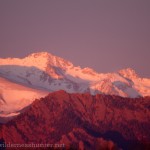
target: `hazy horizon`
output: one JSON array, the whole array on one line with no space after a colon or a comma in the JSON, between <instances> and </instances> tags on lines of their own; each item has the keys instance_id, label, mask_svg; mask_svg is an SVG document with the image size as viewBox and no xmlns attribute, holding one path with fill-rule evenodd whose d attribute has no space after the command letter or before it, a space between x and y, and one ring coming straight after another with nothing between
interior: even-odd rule
<instances>
[{"instance_id":1,"label":"hazy horizon","mask_svg":"<svg viewBox=\"0 0 150 150\"><path fill-rule=\"evenodd\" d=\"M27 0L25 1L13 0L14 1L0 0L0 16L1 20L0 31L1 35L0 36L0 58L13 57L24 57L32 53L46 51L55 55L63 58L72 62L75 66L88 67L92 68L98 72L106 73L107 72L112 72L129 67L134 69L140 77L150 77L149 63L150 51L150 29L149 31L150 23L150 1L146 0L139 0L137 1L133 0L121 1L117 0L111 1L107 0L105 1L95 0L91 1L87 0L79 1L80 0L73 1L65 0L61 1L35 0Z\"/></svg>"}]
</instances>

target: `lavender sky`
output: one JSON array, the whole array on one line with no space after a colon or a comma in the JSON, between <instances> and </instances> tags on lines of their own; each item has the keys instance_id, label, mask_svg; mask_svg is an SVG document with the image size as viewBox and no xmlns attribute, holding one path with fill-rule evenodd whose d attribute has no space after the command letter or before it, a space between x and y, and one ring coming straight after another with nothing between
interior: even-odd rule
<instances>
[{"instance_id":1,"label":"lavender sky","mask_svg":"<svg viewBox=\"0 0 150 150\"><path fill-rule=\"evenodd\" d=\"M130 67L134 69L141 77L150 77L150 0L0 0L0 57L23 57L31 53L41 51L46 51L58 56L66 59L72 62L76 65L80 65L82 67L91 67L99 72L112 72L123 68Z\"/></svg>"}]
</instances>

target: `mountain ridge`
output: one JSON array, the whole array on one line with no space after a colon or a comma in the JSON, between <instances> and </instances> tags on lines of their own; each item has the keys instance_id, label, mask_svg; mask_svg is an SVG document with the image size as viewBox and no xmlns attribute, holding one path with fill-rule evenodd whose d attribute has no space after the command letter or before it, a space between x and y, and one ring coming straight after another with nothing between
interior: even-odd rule
<instances>
[{"instance_id":1,"label":"mountain ridge","mask_svg":"<svg viewBox=\"0 0 150 150\"><path fill-rule=\"evenodd\" d=\"M21 59L17 58L12 58L0 59L0 76L1 78L9 80L9 84L16 83L19 87L19 85L33 89L37 89L46 92L44 93L51 92L61 90L65 90L66 92L73 93L89 93L93 95L100 94L113 95L117 95L123 97L129 97L134 98L139 97L150 96L150 78L141 78L137 75L133 69L129 68L121 70L115 73L98 73L91 68L85 67L87 68L82 68L79 66L74 66L71 62L59 57L53 55L46 52L41 52L39 53L35 53L31 54L26 57ZM1 108L4 107L9 107L10 103L2 103L3 99L0 99L1 102L0 115L5 115ZM0 89L0 95L8 95L8 91ZM10 96L9 99L5 100L9 102L14 101ZM14 106L18 103L19 99L15 99ZM19 89L17 93L21 95ZM20 111L23 107L22 108L15 111ZM4 86L7 83L3 82ZM14 87L11 87L12 92ZM10 111L10 113L16 113L14 112ZM33 101L37 97L34 97Z\"/></svg>"},{"instance_id":2,"label":"mountain ridge","mask_svg":"<svg viewBox=\"0 0 150 150\"><path fill-rule=\"evenodd\" d=\"M78 66L78 67L74 66L71 62L61 58L48 53L49 52L38 52L40 53L35 53L31 54L26 57L21 59L17 58L0 59L0 64L1 62L0 69L0 73L4 73L7 77L7 72L8 72L14 71L10 69L12 68L7 68L6 71L4 66L11 65L22 66L22 70L24 66L29 67L35 67L42 71L48 75L47 78L52 77L55 81L55 79L59 79L59 83L53 83L58 85L58 87L52 86L53 85L49 86L50 85L44 86L49 90L53 89L56 90L64 89L68 92L83 92L87 90L90 86L95 84L95 83L106 81L106 79L110 81L111 83L117 80L129 85L129 80L133 80L130 82L139 82L140 85L142 81L141 82L142 78L138 77L138 76L133 69L129 68L120 70L118 72L114 73L105 73L107 74L102 73L98 73L92 69L87 67L82 69L82 68ZM77 91L77 90L73 88L70 91L69 88L63 87L61 85L59 89L59 85L61 81L60 80L65 80L62 82L64 86L66 86L64 82L68 82L69 80L74 83L76 84L77 83L82 84L86 83L86 89L81 90L81 89ZM115 88L116 92L115 95L119 95L125 97L132 96L124 91L123 90L124 94L119 93L119 89L120 90L117 86L113 85L111 85ZM143 80L147 80L148 87L150 87L150 79L146 78L143 78ZM30 72L29 74L32 74L33 70L32 71L27 69L27 72L23 72L23 73L19 70L21 74L25 73ZM145 96L146 96L146 94L140 91L138 95ZM36 73L37 75L35 76L41 76L42 73ZM139 89L135 86L136 87L132 88L138 91ZM102 91L107 94L110 92L106 91ZM93 89L92 87L91 94L95 93L92 93ZM101 89L98 90L101 93ZM23 78L27 78L29 77L25 77ZM68 86L72 86L74 85L70 85ZM18 74L14 75L17 76ZM95 91L97 91L97 90L96 88ZM146 84L145 81L144 84ZM21 77L23 76L22 74ZM144 88L146 87L141 87Z\"/></svg>"},{"instance_id":3,"label":"mountain ridge","mask_svg":"<svg viewBox=\"0 0 150 150\"><path fill-rule=\"evenodd\" d=\"M134 150L139 149L146 150L150 144L149 142L150 138L149 124L150 126L150 115L149 111L150 97L140 98L130 99L132 98L125 98L117 96L105 95L97 94L94 96L88 93L84 94L70 94L65 91L61 90L49 94L45 97L38 100L34 101L30 108L16 118L5 124L0 127L0 139L3 139L7 143L21 143L19 144L27 143L25 144L34 143L56 143L65 144L65 148L70 148L79 149L80 142L85 149L97 149L104 145L107 147L111 146L113 147L108 149L124 149L122 150L130 149ZM11 137L9 133L13 133Z\"/></svg>"},{"instance_id":4,"label":"mountain ridge","mask_svg":"<svg viewBox=\"0 0 150 150\"><path fill-rule=\"evenodd\" d=\"M17 58L14 58L0 59L0 73L5 75L7 78L9 73L11 76L15 78L17 82L18 77L23 78L26 80L35 87L40 85L41 84L42 84L44 89L45 88L48 90L53 91L63 89L67 91L68 92L83 92L88 90L92 93L90 94L95 94L94 90L100 93L103 91L104 94L110 94L112 93L107 90L107 87L105 91L99 87L94 89L93 88L95 84L104 82L108 81L108 84L111 83L114 90L115 91L111 94L117 95L119 95L125 97L129 97L146 96L150 94L150 79L148 78L141 78L137 75L133 69L129 68L123 69L113 73L98 73L91 68L86 67L82 69L80 66L76 67L71 62L59 57L53 55L47 52L38 52L40 53L35 53L31 54L26 57L21 59ZM39 82L38 80L40 80L41 76L43 76L43 83L32 83L33 82L33 78L32 76L30 80L30 75L35 77L36 78L40 78L35 82ZM82 88L78 90L73 87L73 85L77 85L78 83L80 87ZM122 85L117 86L112 82L116 82L117 81L121 82ZM126 86L127 90L128 91L125 91L120 88L122 86ZM48 83L51 79L52 77L53 83ZM15 68L14 66L18 67L19 68L20 66L20 69ZM31 68L26 68L24 67L31 67ZM32 68L33 67L35 67L35 69ZM16 71L14 74L14 70ZM58 85L62 84L62 86Z\"/></svg>"}]
</instances>

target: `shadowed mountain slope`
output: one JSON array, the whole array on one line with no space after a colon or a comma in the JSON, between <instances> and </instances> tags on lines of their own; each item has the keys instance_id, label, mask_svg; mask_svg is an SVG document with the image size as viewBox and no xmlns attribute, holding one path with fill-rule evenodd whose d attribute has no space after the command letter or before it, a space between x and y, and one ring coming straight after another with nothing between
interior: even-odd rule
<instances>
[{"instance_id":1,"label":"shadowed mountain slope","mask_svg":"<svg viewBox=\"0 0 150 150\"><path fill-rule=\"evenodd\" d=\"M0 139L4 139L5 143L61 143L65 144L65 148L72 148L77 149L81 148L88 149L100 149L104 148L117 149L121 148L125 150L127 149L138 150L136 149L142 150L150 148L149 146L150 138L150 98L148 97L131 99L133 98L124 98L117 96L109 96L97 94L98 95L93 96L88 93L86 94L70 94L63 91L60 91L51 93L47 96L38 100L34 101L30 108L13 120L7 123L0 126Z\"/></svg>"}]
</instances>

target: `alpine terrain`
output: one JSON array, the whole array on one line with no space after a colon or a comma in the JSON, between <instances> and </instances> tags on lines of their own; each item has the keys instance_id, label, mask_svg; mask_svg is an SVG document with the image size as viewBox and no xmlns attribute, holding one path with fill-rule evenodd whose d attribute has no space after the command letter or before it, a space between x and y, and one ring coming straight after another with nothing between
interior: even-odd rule
<instances>
[{"instance_id":1,"label":"alpine terrain","mask_svg":"<svg viewBox=\"0 0 150 150\"><path fill-rule=\"evenodd\" d=\"M22 59L18 58L12 58L0 59L0 117L8 117L16 115L20 113L23 109L31 104L35 98L39 98L48 94L46 93L60 90L64 90L69 93L90 93L94 95L98 93L109 95L117 95L123 97L129 97L134 98L139 97L150 96L150 78L140 78L135 72L135 71L129 68L121 70L117 72L104 74L105 73L96 73L93 69L89 68L82 68L78 66L75 66L70 62L59 57L53 55L46 52L40 52L38 53L34 53Z\"/></svg>"},{"instance_id":2,"label":"alpine terrain","mask_svg":"<svg viewBox=\"0 0 150 150\"><path fill-rule=\"evenodd\" d=\"M130 68L124 69L111 73L98 73L90 68L82 68L78 66L75 66L70 62L61 58L45 52L41 52L37 53L34 53L24 58L1 58L0 61L0 149L9 149L7 144L18 144L19 148L29 149L30 146L34 144L51 144L46 147L42 147L39 146L34 149L58 149L103 150L150 150L150 144L150 78L142 78L138 76L134 70ZM13 145L13 150L18 148Z\"/></svg>"},{"instance_id":3,"label":"alpine terrain","mask_svg":"<svg viewBox=\"0 0 150 150\"><path fill-rule=\"evenodd\" d=\"M34 101L32 105L23 113L14 119L5 124L0 126L0 137L1 143L6 144L13 144L13 149L17 148L14 144L20 144L19 148L24 147L29 150L29 144L42 144L34 149L47 149L54 148L56 149L85 150L149 150L150 148L150 129L149 131L150 123L150 97L131 99L133 98L122 98L124 97L97 94L93 96L88 93L84 94L70 94L63 91L57 91L50 94L44 98ZM45 144L52 144L47 147L44 147Z\"/></svg>"}]
</instances>

